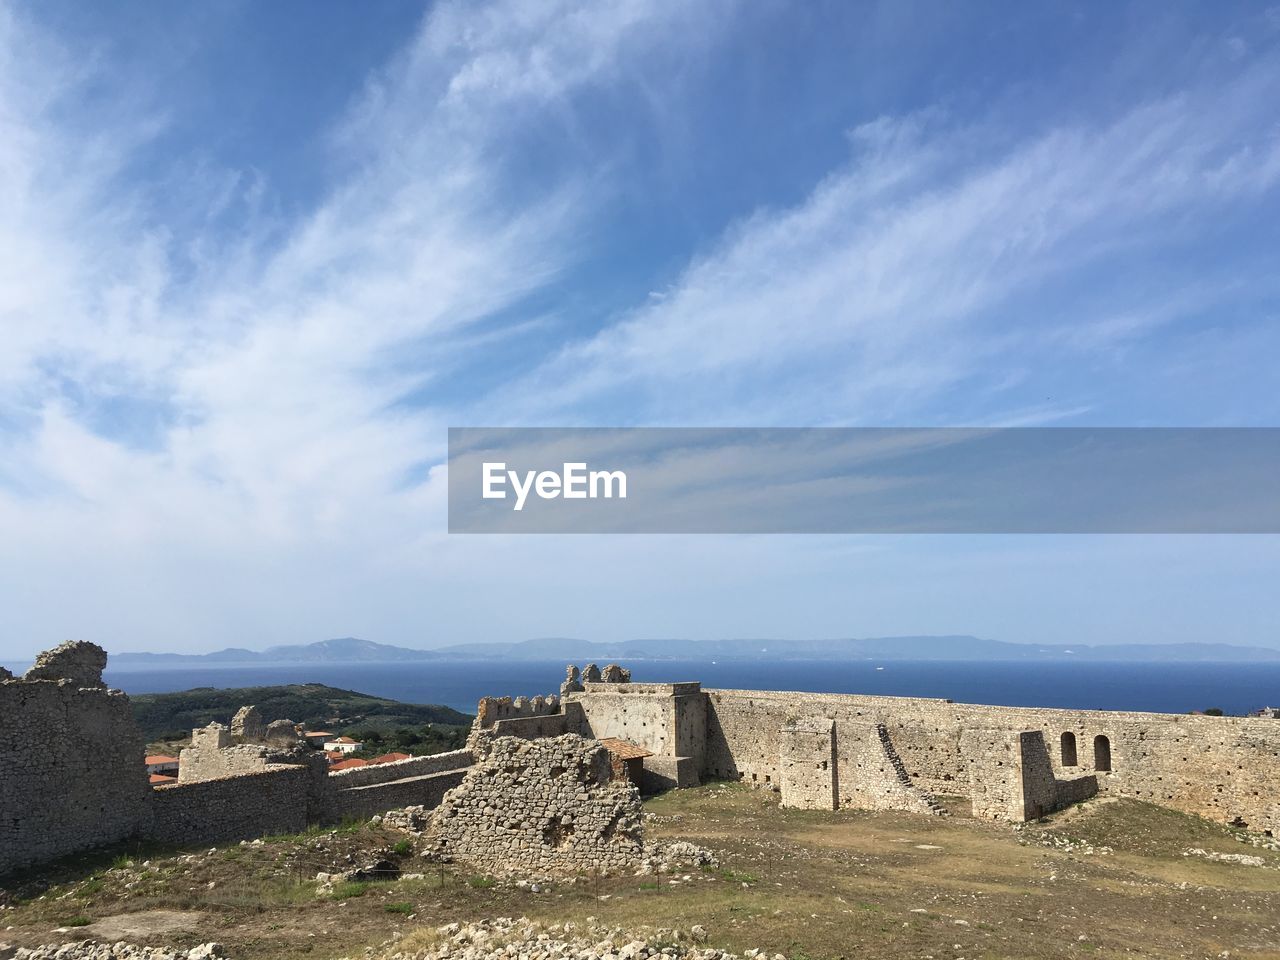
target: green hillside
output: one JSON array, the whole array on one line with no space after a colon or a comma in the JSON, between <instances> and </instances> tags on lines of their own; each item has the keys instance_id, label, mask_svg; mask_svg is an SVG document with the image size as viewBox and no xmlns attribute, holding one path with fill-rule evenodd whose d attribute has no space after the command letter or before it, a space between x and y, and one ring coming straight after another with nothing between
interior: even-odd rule
<instances>
[{"instance_id":1,"label":"green hillside","mask_svg":"<svg viewBox=\"0 0 1280 960\"><path fill-rule=\"evenodd\" d=\"M239 708L249 704L257 705L267 721L286 719L305 724L312 729L382 731L421 727L425 725L468 726L473 717L446 706L409 704L319 684L292 685L239 688L217 688L205 687L174 693L130 695L134 713L147 741L178 739L189 735L191 729L215 722L228 723Z\"/></svg>"}]
</instances>

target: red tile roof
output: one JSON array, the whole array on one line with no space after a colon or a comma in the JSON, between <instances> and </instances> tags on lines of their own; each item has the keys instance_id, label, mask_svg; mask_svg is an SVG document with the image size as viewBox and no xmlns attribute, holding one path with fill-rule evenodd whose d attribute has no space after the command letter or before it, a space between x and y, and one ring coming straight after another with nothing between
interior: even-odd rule
<instances>
[{"instance_id":1,"label":"red tile roof","mask_svg":"<svg viewBox=\"0 0 1280 960\"><path fill-rule=\"evenodd\" d=\"M339 771L359 767L367 766L369 762L363 759L350 759L334 764L329 768L330 772Z\"/></svg>"},{"instance_id":2,"label":"red tile roof","mask_svg":"<svg viewBox=\"0 0 1280 960\"><path fill-rule=\"evenodd\" d=\"M177 777L169 776L158 774L150 774L150 785L157 785L177 782Z\"/></svg>"},{"instance_id":3,"label":"red tile roof","mask_svg":"<svg viewBox=\"0 0 1280 960\"><path fill-rule=\"evenodd\" d=\"M331 742L350 744L358 743L360 741L357 741L352 738L345 736L341 736L333 739Z\"/></svg>"},{"instance_id":4,"label":"red tile roof","mask_svg":"<svg viewBox=\"0 0 1280 960\"><path fill-rule=\"evenodd\" d=\"M145 757L145 763L148 765L175 764L179 762L177 758L165 755L149 755Z\"/></svg>"},{"instance_id":5,"label":"red tile roof","mask_svg":"<svg viewBox=\"0 0 1280 960\"><path fill-rule=\"evenodd\" d=\"M400 752L392 752L374 758L370 762L374 764L397 762L403 760L410 759L411 755Z\"/></svg>"},{"instance_id":6,"label":"red tile roof","mask_svg":"<svg viewBox=\"0 0 1280 960\"><path fill-rule=\"evenodd\" d=\"M653 752L631 742L618 738L604 738L600 742L614 755L623 760L635 759L653 756Z\"/></svg>"},{"instance_id":7,"label":"red tile roof","mask_svg":"<svg viewBox=\"0 0 1280 960\"><path fill-rule=\"evenodd\" d=\"M331 761L339 761L345 756L341 751L333 750L324 751L326 757Z\"/></svg>"}]
</instances>

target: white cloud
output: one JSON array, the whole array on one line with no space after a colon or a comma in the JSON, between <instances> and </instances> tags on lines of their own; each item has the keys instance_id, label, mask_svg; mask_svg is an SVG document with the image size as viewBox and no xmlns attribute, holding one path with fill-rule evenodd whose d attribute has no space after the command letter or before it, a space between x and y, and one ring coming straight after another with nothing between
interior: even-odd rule
<instances>
[{"instance_id":1,"label":"white cloud","mask_svg":"<svg viewBox=\"0 0 1280 960\"><path fill-rule=\"evenodd\" d=\"M1011 323L999 308L1041 279L1120 247L1171 211L1204 210L1271 188L1278 174L1274 130L1258 121L1277 78L1269 63L1245 68L1230 85L1142 106L1098 130L1078 124L1008 147L982 147L982 132L935 112L877 121L852 132L853 158L792 209L761 209L697 257L677 282L598 334L570 346L525 383L448 409L402 405L405 395L452 370L474 345L513 332L489 321L574 266L594 216L599 157L609 155L574 113L580 93L632 84L655 113L680 109L647 71L654 51L713 45L729 3L499 2L438 4L397 60L374 78L320 149L340 183L298 224L265 217L271 185L254 172L187 164L162 182L192 209L183 224L160 222L134 163L163 127L149 109L80 102L105 65L59 45L8 7L0 10L0 581L0 635L25 653L74 633L123 646L202 648L362 632L399 643L438 638L442 623L471 632L587 633L644 594L663 596L636 631L699 632L767 619L760 632L782 633L796 598L831 582L830 556L863 548L796 541L507 541L443 538L444 493L439 462L447 418L510 423L625 417L651 422L811 423L912 418L939 391L1014 350L1021 336L1100 349L1171 312L1116 313L1080 338ZM553 129L566 146L541 189L523 179L522 135ZM966 610L959 587L930 623L916 621L886 632L969 630L943 613ZM145 402L153 419L144 429L111 413L120 401ZM1077 407L1072 401L1009 411L1012 418L1045 418Z\"/></svg>"},{"instance_id":2,"label":"white cloud","mask_svg":"<svg viewBox=\"0 0 1280 960\"><path fill-rule=\"evenodd\" d=\"M1000 152L976 150L983 128L947 128L939 115L879 120L854 132L855 157L792 210L762 210L730 231L721 243L690 265L674 288L599 333L568 347L516 390L509 412L526 409L531 395L544 400L543 415L573 411L622 394L641 418L680 423L694 406L704 423L882 422L919 414L940 392L1012 354L1035 356L1028 347L1072 339L1039 315L1009 316L1011 298L1137 247L1154 249L1199 221L1272 189L1280 177L1280 130L1267 93L1280 83L1275 61L1263 60L1223 83L1136 106L1108 125L1053 128ZM1074 339L1098 349L1152 321L1156 312L1144 305L1145 320L1075 316L1070 326L1088 329ZM1185 293L1204 300L1203 285L1162 294L1167 301Z\"/></svg>"},{"instance_id":3,"label":"white cloud","mask_svg":"<svg viewBox=\"0 0 1280 960\"><path fill-rule=\"evenodd\" d=\"M680 29L704 14L701 7L619 3L439 5L395 64L357 101L335 141L347 167L340 187L278 244L275 224L246 223L236 235L175 236L148 219L144 184L127 176L131 156L156 129L148 120L116 117L103 129L73 107L95 76L14 12L0 18L0 309L6 340L0 370L0 529L4 529L0 581L32 586L98 578L120 592L206 589L242 601L248 580L285 568L279 604L297 606L310 576L319 582L346 564L353 581L365 579L377 554L417 549L443 527L437 488L423 488L423 463L440 457L444 438L440 413L397 406L404 395L453 361L445 352L469 342L454 333L516 302L557 274L571 253L583 212L580 184L595 174L568 165L551 193L512 197L501 147L516 127L560 123L581 87L606 84L657 40L701 44L698 32ZM251 174L210 170L189 188L191 202L208 204L206 224L227 211L236 190L260 191ZM163 416L157 435L138 445L114 421L112 403L145 396ZM14 637L42 617L35 601L7 611ZM54 613L48 629L64 629L66 617ZM412 370L398 361L412 349Z\"/></svg>"}]
</instances>

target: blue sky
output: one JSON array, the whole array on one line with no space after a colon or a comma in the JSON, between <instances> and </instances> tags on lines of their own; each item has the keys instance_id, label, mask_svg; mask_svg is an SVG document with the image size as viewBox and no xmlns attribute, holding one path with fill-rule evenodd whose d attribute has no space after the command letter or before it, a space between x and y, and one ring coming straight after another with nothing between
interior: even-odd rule
<instances>
[{"instance_id":1,"label":"blue sky","mask_svg":"<svg viewBox=\"0 0 1280 960\"><path fill-rule=\"evenodd\" d=\"M966 633L1030 642L1208 640L1280 646L1275 537L749 537L449 538L445 532L444 430L450 425L972 425L1275 426L1280 419L1280 5L1123 5L565 2L202 5L14 3L0 11L0 655L20 657L72 636L120 649L202 650L353 635L410 646L534 636L823 636Z\"/></svg>"}]
</instances>

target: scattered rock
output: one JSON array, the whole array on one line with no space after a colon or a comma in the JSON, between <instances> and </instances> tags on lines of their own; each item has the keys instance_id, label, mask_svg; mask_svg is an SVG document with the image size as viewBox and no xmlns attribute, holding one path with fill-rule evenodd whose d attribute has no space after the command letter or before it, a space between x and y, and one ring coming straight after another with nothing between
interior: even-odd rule
<instances>
[{"instance_id":1,"label":"scattered rock","mask_svg":"<svg viewBox=\"0 0 1280 960\"><path fill-rule=\"evenodd\" d=\"M737 955L697 945L706 938L705 928L696 925L686 933L680 930L660 929L643 936L597 925L592 916L582 925L569 921L561 925L544 926L525 919L500 918L468 924L452 923L435 929L432 944L407 946L399 940L389 940L379 952L368 953L358 960L485 960L492 958L556 957L560 960L598 960L608 957L618 960L741 960ZM741 956L750 960L771 960L766 950L748 949ZM787 960L781 954L774 954L772 960Z\"/></svg>"},{"instance_id":2,"label":"scattered rock","mask_svg":"<svg viewBox=\"0 0 1280 960\"><path fill-rule=\"evenodd\" d=\"M1182 852L1184 857L1193 856L1216 862L1226 862L1255 867L1266 867L1266 861L1264 857L1244 854L1232 854L1213 852L1200 848L1191 848Z\"/></svg>"},{"instance_id":3,"label":"scattered rock","mask_svg":"<svg viewBox=\"0 0 1280 960\"><path fill-rule=\"evenodd\" d=\"M45 945L33 948L17 948L0 943L0 960L218 960L228 957L221 944L211 942L199 945L188 950L140 946L124 942L106 943L87 940L55 945Z\"/></svg>"}]
</instances>

